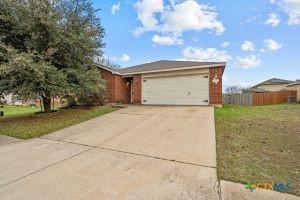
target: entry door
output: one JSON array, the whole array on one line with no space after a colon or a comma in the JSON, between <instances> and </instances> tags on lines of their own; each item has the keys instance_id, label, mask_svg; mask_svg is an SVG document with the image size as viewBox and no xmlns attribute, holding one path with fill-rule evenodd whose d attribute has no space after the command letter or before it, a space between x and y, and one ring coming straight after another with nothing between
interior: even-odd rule
<instances>
[{"instance_id":1,"label":"entry door","mask_svg":"<svg viewBox=\"0 0 300 200\"><path fill-rule=\"evenodd\" d=\"M142 78L142 104L165 105L208 105L209 95L209 83L207 74L196 74L192 75L170 76L160 77Z\"/></svg>"}]
</instances>

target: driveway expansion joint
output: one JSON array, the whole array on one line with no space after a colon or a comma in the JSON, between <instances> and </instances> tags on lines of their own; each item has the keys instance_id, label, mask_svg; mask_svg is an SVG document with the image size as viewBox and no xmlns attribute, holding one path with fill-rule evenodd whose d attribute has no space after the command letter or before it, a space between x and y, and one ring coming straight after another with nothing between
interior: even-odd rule
<instances>
[{"instance_id":1,"label":"driveway expansion joint","mask_svg":"<svg viewBox=\"0 0 300 200\"><path fill-rule=\"evenodd\" d=\"M90 147L90 149L96 148L98 149L102 149L116 152L121 153L129 154L139 156L151 158L167 161L179 163L196 166L208 168L215 169L217 168L214 166L203 165L199 164L186 162L173 159L169 159L155 156L148 155L137 153L136 153L125 151L115 149L107 148L99 146L96 146L83 144L67 141L61 140L57 140L45 138L41 138L41 139L54 141L58 141L72 144L86 146L86 147Z\"/></svg>"},{"instance_id":2,"label":"driveway expansion joint","mask_svg":"<svg viewBox=\"0 0 300 200\"><path fill-rule=\"evenodd\" d=\"M77 156L90 150L95 149L93 148L90 148L86 149L80 152L73 155L71 155L71 156L57 162L53 163L38 170L27 174L23 176L9 182L2 185L0 185L0 188L3 188L7 186L20 180L37 173L49 168L65 161L72 158Z\"/></svg>"},{"instance_id":3,"label":"driveway expansion joint","mask_svg":"<svg viewBox=\"0 0 300 200\"><path fill-rule=\"evenodd\" d=\"M55 139L47 138L40 137L39 139L47 140L52 141L57 141L71 144L83 146L93 148L98 147L96 146L90 145L79 143L74 142L70 141L63 140L59 139Z\"/></svg>"},{"instance_id":4,"label":"driveway expansion joint","mask_svg":"<svg viewBox=\"0 0 300 200\"><path fill-rule=\"evenodd\" d=\"M112 151L120 153L130 154L133 155L145 157L157 159L167 161L173 162L180 163L188 165L198 166L199 167L203 167L207 168L216 169L216 167L212 166L204 165L193 163L186 162L173 159L169 159L155 156L148 155L136 153L130 152L119 150L108 148L97 146L96 148Z\"/></svg>"}]
</instances>

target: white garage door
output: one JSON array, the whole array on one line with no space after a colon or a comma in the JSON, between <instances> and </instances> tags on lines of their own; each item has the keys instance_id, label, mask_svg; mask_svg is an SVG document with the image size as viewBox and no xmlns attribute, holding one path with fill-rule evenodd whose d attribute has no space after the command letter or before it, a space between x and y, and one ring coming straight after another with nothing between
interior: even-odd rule
<instances>
[{"instance_id":1,"label":"white garage door","mask_svg":"<svg viewBox=\"0 0 300 200\"><path fill-rule=\"evenodd\" d=\"M193 75L170 76L160 77L143 78L142 83L142 104L170 105L208 105L209 93L209 89L208 74L195 74Z\"/></svg>"}]
</instances>

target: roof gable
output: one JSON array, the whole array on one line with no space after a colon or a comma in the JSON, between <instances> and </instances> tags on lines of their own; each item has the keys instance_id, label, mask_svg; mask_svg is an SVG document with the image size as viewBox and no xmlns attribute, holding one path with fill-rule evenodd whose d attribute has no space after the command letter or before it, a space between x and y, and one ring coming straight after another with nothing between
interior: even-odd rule
<instances>
[{"instance_id":1,"label":"roof gable","mask_svg":"<svg viewBox=\"0 0 300 200\"><path fill-rule=\"evenodd\" d=\"M267 80L256 85L251 88L255 88L262 85L284 85L288 84L293 83L293 81L281 79L276 78L272 78L268 80Z\"/></svg>"}]
</instances>

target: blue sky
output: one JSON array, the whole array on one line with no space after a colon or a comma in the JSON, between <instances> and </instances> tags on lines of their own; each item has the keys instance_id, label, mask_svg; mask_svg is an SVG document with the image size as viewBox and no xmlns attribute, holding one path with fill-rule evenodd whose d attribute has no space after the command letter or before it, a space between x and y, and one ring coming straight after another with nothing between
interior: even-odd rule
<instances>
[{"instance_id":1,"label":"blue sky","mask_svg":"<svg viewBox=\"0 0 300 200\"><path fill-rule=\"evenodd\" d=\"M288 79L300 79L300 0L247 0L239 1L233 0L229 1L219 0L155 0L101 0L94 3L95 8L102 9L98 13L106 33L104 40L106 44L104 51L105 56L124 67L162 59L175 60L222 61L227 61L224 77L224 87L231 85L248 86L273 77Z\"/></svg>"}]
</instances>

